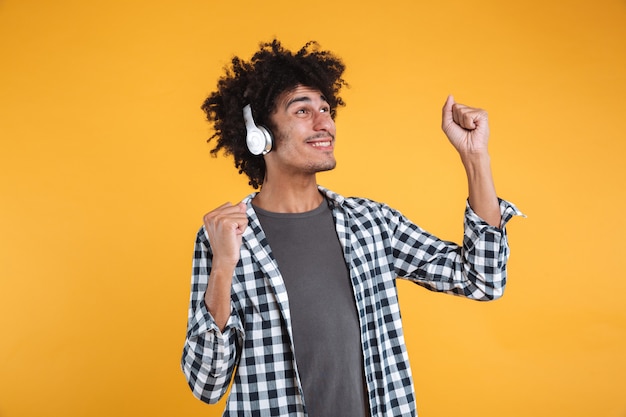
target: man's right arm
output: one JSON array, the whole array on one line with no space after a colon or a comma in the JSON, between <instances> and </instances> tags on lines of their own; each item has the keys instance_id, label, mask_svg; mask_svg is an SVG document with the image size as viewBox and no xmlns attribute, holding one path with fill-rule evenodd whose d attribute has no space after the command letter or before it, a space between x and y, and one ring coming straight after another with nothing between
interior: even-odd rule
<instances>
[{"instance_id":1,"label":"man's right arm","mask_svg":"<svg viewBox=\"0 0 626 417\"><path fill-rule=\"evenodd\" d=\"M230 299L232 280L234 270L239 260L242 241L242 235L247 225L246 205L243 203L233 206L229 202L204 215L204 227L207 233L213 252L212 267L204 300L208 310L211 314L220 330L224 330L231 311Z\"/></svg>"},{"instance_id":2,"label":"man's right arm","mask_svg":"<svg viewBox=\"0 0 626 417\"><path fill-rule=\"evenodd\" d=\"M236 206L226 204L204 216L204 228L200 232L196 241L193 264L192 284L187 333L182 360L182 369L195 396L201 400L210 403L217 402L223 395L228 387L236 363L238 348L242 341L241 327L236 315L231 310L231 288L234 269L239 259L239 252L241 245L241 235L247 225L247 219L245 215L245 205L241 204Z\"/></svg>"}]
</instances>

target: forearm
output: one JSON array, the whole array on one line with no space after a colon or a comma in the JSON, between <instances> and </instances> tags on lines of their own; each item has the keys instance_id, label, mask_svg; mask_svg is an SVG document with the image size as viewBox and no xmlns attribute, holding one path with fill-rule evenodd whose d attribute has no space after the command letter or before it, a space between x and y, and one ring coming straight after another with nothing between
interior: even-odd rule
<instances>
[{"instance_id":1,"label":"forearm","mask_svg":"<svg viewBox=\"0 0 626 417\"><path fill-rule=\"evenodd\" d=\"M231 290L234 267L224 266L226 267L220 267L214 263L208 282L207 289L204 296L205 304L215 323L220 330L223 331L231 314Z\"/></svg>"},{"instance_id":2,"label":"forearm","mask_svg":"<svg viewBox=\"0 0 626 417\"><path fill-rule=\"evenodd\" d=\"M219 279L207 273L211 269L211 258L203 241L203 232L196 244L193 268L191 297L188 318L187 335L182 357L182 369L195 396L206 402L212 403L218 401L227 389L236 362L238 347L240 343L240 324L235 319L236 315L232 314L226 320L226 325L218 326L208 309L205 300L208 286L214 285ZM228 310L230 315L230 290L228 290Z\"/></svg>"},{"instance_id":3,"label":"forearm","mask_svg":"<svg viewBox=\"0 0 626 417\"><path fill-rule=\"evenodd\" d=\"M499 203L496 192L491 167L489 153L483 153L461 156L462 161L466 171L468 184L469 203L473 211L486 222L492 226L501 227L501 216Z\"/></svg>"},{"instance_id":4,"label":"forearm","mask_svg":"<svg viewBox=\"0 0 626 417\"><path fill-rule=\"evenodd\" d=\"M234 205L227 203L206 214L203 219L204 224L203 228L206 233L207 242L211 242L212 256L210 271L207 288L203 298L209 312L220 330L224 329L230 316L231 310L231 287L235 268L239 260L243 233L247 227L248 222L246 212L246 203L241 203Z\"/></svg>"}]
</instances>

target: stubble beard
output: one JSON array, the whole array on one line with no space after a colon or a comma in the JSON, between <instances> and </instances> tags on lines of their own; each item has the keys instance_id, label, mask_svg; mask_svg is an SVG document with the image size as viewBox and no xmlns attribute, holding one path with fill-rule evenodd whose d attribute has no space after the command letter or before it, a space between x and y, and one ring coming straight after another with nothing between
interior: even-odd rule
<instances>
[{"instance_id":1,"label":"stubble beard","mask_svg":"<svg viewBox=\"0 0 626 417\"><path fill-rule=\"evenodd\" d=\"M313 175L320 172L324 172L333 170L336 166L336 161L334 151L331 151L328 159L324 161L310 161L305 164L304 170L309 174ZM278 133L275 139L277 146L280 146L281 142L288 140L285 135ZM316 135L307 139L314 139L320 137L327 137L327 135ZM335 135L329 135L334 144Z\"/></svg>"},{"instance_id":2,"label":"stubble beard","mask_svg":"<svg viewBox=\"0 0 626 417\"><path fill-rule=\"evenodd\" d=\"M333 170L336 166L336 161L334 157L331 160L319 163L311 163L308 169L311 174L314 174L320 172L324 172Z\"/></svg>"}]
</instances>

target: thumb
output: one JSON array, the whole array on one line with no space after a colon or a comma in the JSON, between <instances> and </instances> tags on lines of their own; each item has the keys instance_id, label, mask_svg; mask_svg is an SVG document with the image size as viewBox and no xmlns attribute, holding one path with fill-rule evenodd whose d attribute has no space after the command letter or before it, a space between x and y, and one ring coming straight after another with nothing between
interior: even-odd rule
<instances>
[{"instance_id":1,"label":"thumb","mask_svg":"<svg viewBox=\"0 0 626 417\"><path fill-rule=\"evenodd\" d=\"M238 222L238 225L237 230L239 234L242 234L245 230L248 224L248 222L247 218L244 218L244 219ZM247 210L247 206L245 202L240 202L237 206L241 214L245 214Z\"/></svg>"},{"instance_id":2,"label":"thumb","mask_svg":"<svg viewBox=\"0 0 626 417\"><path fill-rule=\"evenodd\" d=\"M452 95L448 95L447 99L442 109L442 127L445 131L445 127L449 125L454 122L453 121L452 108L455 103L454 97Z\"/></svg>"}]
</instances>

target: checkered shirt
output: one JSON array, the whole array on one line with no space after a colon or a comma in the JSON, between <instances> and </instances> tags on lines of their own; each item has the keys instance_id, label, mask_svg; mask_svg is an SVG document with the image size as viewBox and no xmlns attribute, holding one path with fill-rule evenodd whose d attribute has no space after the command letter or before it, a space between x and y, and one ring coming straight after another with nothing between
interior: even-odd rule
<instances>
[{"instance_id":1,"label":"checkered shirt","mask_svg":"<svg viewBox=\"0 0 626 417\"><path fill-rule=\"evenodd\" d=\"M477 216L467 204L465 215L465 231L462 247L432 236L387 205L360 198L345 198L321 187L331 206L338 236L348 267L359 317L367 392L372 416L416 416L414 388L404 339L395 278L406 278L430 290L462 296L477 300L491 300L502 296L506 279L506 267L509 251L504 226L513 216L522 214L510 203L500 199L502 219L501 228L491 227ZM291 319L286 288L260 223L251 204L252 194L245 198L249 226L244 232L240 260L234 272L231 296L231 314L223 332L216 326L203 301L211 266L212 253L206 232L200 228L195 245L187 335L182 355L182 369L195 396L204 402L215 403L231 388L223 416L306 416L305 401L295 359Z\"/></svg>"}]
</instances>

